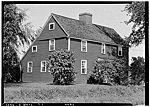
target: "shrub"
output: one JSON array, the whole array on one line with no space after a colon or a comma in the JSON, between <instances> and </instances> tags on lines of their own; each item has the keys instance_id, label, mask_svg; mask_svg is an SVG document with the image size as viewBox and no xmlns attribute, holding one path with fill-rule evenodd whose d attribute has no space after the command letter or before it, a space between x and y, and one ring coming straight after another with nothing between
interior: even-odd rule
<instances>
[{"instance_id":1,"label":"shrub","mask_svg":"<svg viewBox=\"0 0 150 107\"><path fill-rule=\"evenodd\" d=\"M120 85L128 85L128 74L129 68L126 64L126 60L123 58L116 58L111 62L115 68L117 72L118 76L115 77L115 82Z\"/></svg>"},{"instance_id":2,"label":"shrub","mask_svg":"<svg viewBox=\"0 0 150 107\"><path fill-rule=\"evenodd\" d=\"M92 70L92 71L89 72L88 77L87 83L92 84L104 84L102 83L114 84L115 82L115 77L118 76L117 70L115 68L111 62L107 60L103 60L105 61L96 61Z\"/></svg>"},{"instance_id":3,"label":"shrub","mask_svg":"<svg viewBox=\"0 0 150 107\"><path fill-rule=\"evenodd\" d=\"M137 85L141 85L143 81L144 83L145 81L145 62L143 57L137 56L139 57L132 57L132 63L130 65L130 69L131 75L130 76L131 80L131 84Z\"/></svg>"},{"instance_id":4,"label":"shrub","mask_svg":"<svg viewBox=\"0 0 150 107\"><path fill-rule=\"evenodd\" d=\"M53 76L53 84L62 85L67 85L71 84L75 82L77 72L75 70L74 72L74 67L75 59L73 55L73 52L71 52L66 50L63 50L59 51L55 51L51 54L49 56L49 61L47 61L47 66L50 71L50 72Z\"/></svg>"},{"instance_id":5,"label":"shrub","mask_svg":"<svg viewBox=\"0 0 150 107\"><path fill-rule=\"evenodd\" d=\"M114 85L116 84L123 85L127 85L128 83L128 70L126 64L125 66L125 61L126 60L122 59L115 58L113 61L107 60L96 61L92 70L92 71L89 72L88 77L87 83L92 84L102 84L106 83Z\"/></svg>"}]
</instances>

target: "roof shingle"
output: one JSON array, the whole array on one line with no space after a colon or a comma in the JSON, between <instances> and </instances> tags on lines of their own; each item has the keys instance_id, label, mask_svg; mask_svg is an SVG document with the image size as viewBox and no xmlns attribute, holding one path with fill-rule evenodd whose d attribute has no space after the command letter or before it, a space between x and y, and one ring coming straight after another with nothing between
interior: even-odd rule
<instances>
[{"instance_id":1,"label":"roof shingle","mask_svg":"<svg viewBox=\"0 0 150 107\"><path fill-rule=\"evenodd\" d=\"M92 40L102 42L113 44L119 44L123 42L121 41L124 41L120 36L114 29L98 25L94 24L90 25L88 25L81 21L74 19L66 17L59 15L53 14L52 12L52 17L53 15L56 19L61 25L63 27L70 37L74 37L84 39Z\"/></svg>"}]
</instances>

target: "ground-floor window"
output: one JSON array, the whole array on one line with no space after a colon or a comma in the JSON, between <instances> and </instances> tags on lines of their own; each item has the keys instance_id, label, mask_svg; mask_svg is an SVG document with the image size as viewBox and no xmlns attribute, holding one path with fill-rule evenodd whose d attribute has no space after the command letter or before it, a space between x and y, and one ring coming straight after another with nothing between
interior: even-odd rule
<instances>
[{"instance_id":1,"label":"ground-floor window","mask_svg":"<svg viewBox=\"0 0 150 107\"><path fill-rule=\"evenodd\" d=\"M41 61L41 72L46 72L46 61Z\"/></svg>"},{"instance_id":2,"label":"ground-floor window","mask_svg":"<svg viewBox=\"0 0 150 107\"><path fill-rule=\"evenodd\" d=\"M33 62L32 61L28 61L27 66L27 72L30 73L32 72Z\"/></svg>"},{"instance_id":3,"label":"ground-floor window","mask_svg":"<svg viewBox=\"0 0 150 107\"><path fill-rule=\"evenodd\" d=\"M87 74L87 60L81 60L81 74Z\"/></svg>"}]
</instances>

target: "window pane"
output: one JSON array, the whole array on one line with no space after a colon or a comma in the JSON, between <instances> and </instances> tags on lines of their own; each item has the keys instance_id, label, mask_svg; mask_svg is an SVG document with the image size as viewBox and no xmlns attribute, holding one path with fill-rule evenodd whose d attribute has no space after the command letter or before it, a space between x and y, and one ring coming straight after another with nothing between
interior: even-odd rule
<instances>
[{"instance_id":1,"label":"window pane","mask_svg":"<svg viewBox=\"0 0 150 107\"><path fill-rule=\"evenodd\" d=\"M50 25L50 29L53 29L53 26L55 25L51 24Z\"/></svg>"},{"instance_id":2,"label":"window pane","mask_svg":"<svg viewBox=\"0 0 150 107\"><path fill-rule=\"evenodd\" d=\"M82 47L82 51L86 51L86 47Z\"/></svg>"},{"instance_id":3,"label":"window pane","mask_svg":"<svg viewBox=\"0 0 150 107\"><path fill-rule=\"evenodd\" d=\"M86 42L84 41L82 41L82 46L86 46Z\"/></svg>"},{"instance_id":4,"label":"window pane","mask_svg":"<svg viewBox=\"0 0 150 107\"><path fill-rule=\"evenodd\" d=\"M85 71L85 68L82 68L82 72L84 75Z\"/></svg>"},{"instance_id":5,"label":"window pane","mask_svg":"<svg viewBox=\"0 0 150 107\"><path fill-rule=\"evenodd\" d=\"M36 47L33 47L33 51L36 51Z\"/></svg>"},{"instance_id":6,"label":"window pane","mask_svg":"<svg viewBox=\"0 0 150 107\"><path fill-rule=\"evenodd\" d=\"M54 50L54 45L50 45L50 50Z\"/></svg>"},{"instance_id":7,"label":"window pane","mask_svg":"<svg viewBox=\"0 0 150 107\"><path fill-rule=\"evenodd\" d=\"M51 44L54 44L54 40L51 40Z\"/></svg>"},{"instance_id":8,"label":"window pane","mask_svg":"<svg viewBox=\"0 0 150 107\"><path fill-rule=\"evenodd\" d=\"M119 55L123 54L121 53L123 52L119 51Z\"/></svg>"},{"instance_id":9,"label":"window pane","mask_svg":"<svg viewBox=\"0 0 150 107\"><path fill-rule=\"evenodd\" d=\"M27 71L31 72L32 70L32 68L31 67L27 68L30 70Z\"/></svg>"},{"instance_id":10,"label":"window pane","mask_svg":"<svg viewBox=\"0 0 150 107\"><path fill-rule=\"evenodd\" d=\"M42 67L42 71L45 71L45 67Z\"/></svg>"},{"instance_id":11,"label":"window pane","mask_svg":"<svg viewBox=\"0 0 150 107\"><path fill-rule=\"evenodd\" d=\"M32 63L30 61L29 63L29 67L32 67Z\"/></svg>"},{"instance_id":12,"label":"window pane","mask_svg":"<svg viewBox=\"0 0 150 107\"><path fill-rule=\"evenodd\" d=\"M86 52L87 50L87 41L81 41L81 47L82 45L81 49L82 47L81 51Z\"/></svg>"}]
</instances>

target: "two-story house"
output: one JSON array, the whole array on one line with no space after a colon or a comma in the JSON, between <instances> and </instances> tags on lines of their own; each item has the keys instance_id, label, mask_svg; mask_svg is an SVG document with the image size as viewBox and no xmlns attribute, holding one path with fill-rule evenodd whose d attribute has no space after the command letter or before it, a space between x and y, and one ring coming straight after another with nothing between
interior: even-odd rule
<instances>
[{"instance_id":1,"label":"two-story house","mask_svg":"<svg viewBox=\"0 0 150 107\"><path fill-rule=\"evenodd\" d=\"M46 67L46 62L48 59L48 55L55 50L67 49L74 52L74 55L76 60L75 65L75 69L77 72L77 83L85 83L87 80L87 76L88 72L92 70L95 61L98 60L108 59L113 60L114 57L124 57L128 59L128 47L125 47L122 45L124 41L114 29L102 26L95 24L92 23L92 14L88 13L85 13L79 14L79 20L74 19L58 15L52 13L49 17L42 30L38 37L36 39L23 57L21 61L23 70L23 81L29 81L36 82L40 81L47 82L52 82L53 79L52 76ZM128 64L128 60L127 61L126 63Z\"/></svg>"}]
</instances>

